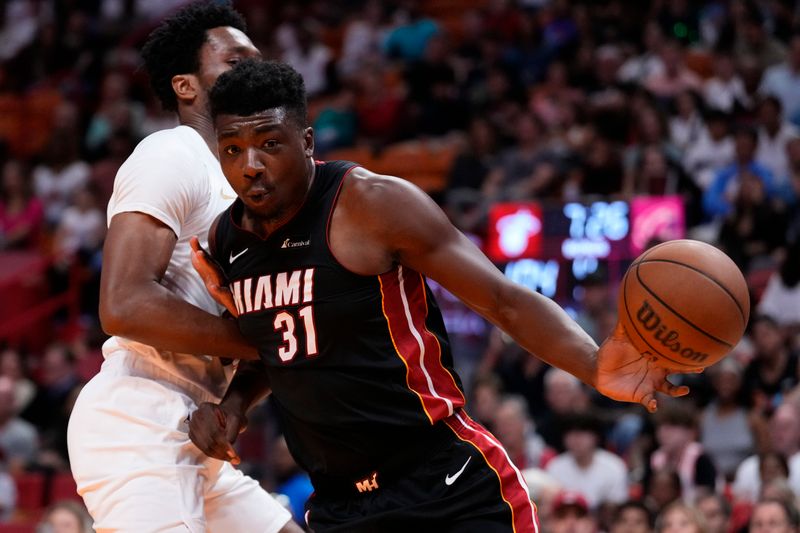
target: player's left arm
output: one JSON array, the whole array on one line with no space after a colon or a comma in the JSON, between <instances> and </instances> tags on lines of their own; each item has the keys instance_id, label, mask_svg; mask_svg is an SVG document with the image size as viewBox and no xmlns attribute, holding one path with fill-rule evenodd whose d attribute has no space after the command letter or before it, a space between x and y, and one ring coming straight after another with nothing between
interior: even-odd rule
<instances>
[{"instance_id":1,"label":"player's left arm","mask_svg":"<svg viewBox=\"0 0 800 533\"><path fill-rule=\"evenodd\" d=\"M508 279L496 267L467 237L451 224L444 213L422 190L403 180L359 171L353 176L342 201L351 222L359 225L372 249L380 249L386 268L392 263L404 265L438 282L470 307L507 333L525 349L547 363L565 370L607 395L619 400L640 402L650 409L655 409L654 391L659 391L674 395L682 395L689 391L684 387L675 387L667 382L665 371L650 366L628 342L621 330L600 349L590 336L553 301ZM630 372L616 372L617 365L631 365Z\"/></svg>"}]
</instances>

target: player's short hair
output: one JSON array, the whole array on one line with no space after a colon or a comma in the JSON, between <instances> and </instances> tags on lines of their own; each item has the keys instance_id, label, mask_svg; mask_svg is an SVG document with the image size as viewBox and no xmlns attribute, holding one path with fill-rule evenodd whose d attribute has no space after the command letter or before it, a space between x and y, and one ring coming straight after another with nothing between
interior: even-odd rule
<instances>
[{"instance_id":1,"label":"player's short hair","mask_svg":"<svg viewBox=\"0 0 800 533\"><path fill-rule=\"evenodd\" d=\"M307 105L305 87L302 76L288 64L274 61L267 61L253 58L241 61L232 69L220 75L210 92L211 113L213 117L223 114L246 116L272 109L282 108L286 110L299 127L304 127L307 122Z\"/></svg>"},{"instance_id":2,"label":"player's short hair","mask_svg":"<svg viewBox=\"0 0 800 533\"><path fill-rule=\"evenodd\" d=\"M241 14L233 9L230 1L205 0L189 4L161 23L148 37L141 51L145 66L149 74L152 87L165 110L177 111L177 98L172 87L172 79L175 75L197 73L200 68L200 51L207 38L207 30L220 27L231 27L242 31L246 31L246 24Z\"/></svg>"}]
</instances>

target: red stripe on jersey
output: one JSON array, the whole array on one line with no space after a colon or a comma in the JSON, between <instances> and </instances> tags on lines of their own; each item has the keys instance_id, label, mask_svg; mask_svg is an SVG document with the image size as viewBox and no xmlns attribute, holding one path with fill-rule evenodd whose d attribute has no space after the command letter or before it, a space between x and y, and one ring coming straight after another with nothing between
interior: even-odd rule
<instances>
[{"instance_id":1,"label":"red stripe on jersey","mask_svg":"<svg viewBox=\"0 0 800 533\"><path fill-rule=\"evenodd\" d=\"M438 392L452 401L456 410L465 405L465 399L461 390L458 386L454 376L443 364L441 346L437 337L427 329L426 322L428 314L428 305L424 279L422 275L412 270L403 269L405 280L406 292L414 328L421 334L427 353L438 355L434 358L426 358L426 365Z\"/></svg>"},{"instance_id":2,"label":"red stripe on jersey","mask_svg":"<svg viewBox=\"0 0 800 533\"><path fill-rule=\"evenodd\" d=\"M458 438L473 445L481 454L488 465L496 474L500 483L502 499L509 505L512 514L513 530L516 533L540 532L538 518L535 506L531 501L527 486L521 473L511 461L506 451L493 435L489 431L469 417L462 409L444 422L455 432Z\"/></svg>"},{"instance_id":3,"label":"red stripe on jersey","mask_svg":"<svg viewBox=\"0 0 800 533\"><path fill-rule=\"evenodd\" d=\"M412 271L410 287L404 277L404 268L400 267L379 276L382 298L383 311L396 352L406 367L406 384L420 399L423 409L431 423L452 415L456 409L464 404L463 396L455 385L453 378L441 363L441 347L436 337L425 329L426 308L424 284L420 284L421 277ZM456 397L452 392L453 388L459 392Z\"/></svg>"}]
</instances>

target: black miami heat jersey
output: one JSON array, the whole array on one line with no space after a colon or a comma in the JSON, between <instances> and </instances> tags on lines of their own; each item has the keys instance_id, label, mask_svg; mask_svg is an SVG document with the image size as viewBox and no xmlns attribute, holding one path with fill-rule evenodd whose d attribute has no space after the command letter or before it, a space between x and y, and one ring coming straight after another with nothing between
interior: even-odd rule
<instances>
[{"instance_id":1,"label":"black miami heat jersey","mask_svg":"<svg viewBox=\"0 0 800 533\"><path fill-rule=\"evenodd\" d=\"M346 161L316 162L314 178L307 199L294 218L265 239L240 228L243 205L239 199L221 216L216 235L215 258L225 271L239 314L239 327L245 337L257 347L267 370L287 441L297 462L313 475L358 476L421 442L436 422L452 415L465 403L459 378L455 373L443 319L422 274L399 265L378 277L354 274L337 262L329 248L328 233L330 220L343 179L355 165Z\"/></svg>"}]
</instances>

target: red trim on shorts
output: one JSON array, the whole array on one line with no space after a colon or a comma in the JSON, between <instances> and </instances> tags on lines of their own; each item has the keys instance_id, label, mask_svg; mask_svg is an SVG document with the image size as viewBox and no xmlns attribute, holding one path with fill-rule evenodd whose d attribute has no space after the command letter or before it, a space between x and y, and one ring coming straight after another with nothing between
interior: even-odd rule
<instances>
[{"instance_id":1,"label":"red trim on shorts","mask_svg":"<svg viewBox=\"0 0 800 533\"><path fill-rule=\"evenodd\" d=\"M406 384L420 399L423 409L431 423L449 417L464 404L464 397L456 385L453 377L441 363L441 346L436 337L424 326L427 315L427 305L425 294L425 286L420 275L412 270L408 270L399 265L396 269L378 276L381 290L383 311L396 352L406 367Z\"/></svg>"},{"instance_id":2,"label":"red trim on shorts","mask_svg":"<svg viewBox=\"0 0 800 533\"><path fill-rule=\"evenodd\" d=\"M511 461L506 451L493 435L489 431L469 417L465 411L461 410L443 421L456 433L458 439L470 443L480 452L487 464L496 474L500 483L501 495L503 499L508 505L512 514L512 525L514 533L540 532L537 509L531 500L524 478L521 473Z\"/></svg>"}]
</instances>

